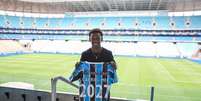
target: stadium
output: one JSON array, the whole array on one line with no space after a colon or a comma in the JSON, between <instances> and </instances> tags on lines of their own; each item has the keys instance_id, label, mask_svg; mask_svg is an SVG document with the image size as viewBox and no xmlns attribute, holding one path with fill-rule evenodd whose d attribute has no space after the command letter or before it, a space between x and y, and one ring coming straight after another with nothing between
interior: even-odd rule
<instances>
[{"instance_id":1,"label":"stadium","mask_svg":"<svg viewBox=\"0 0 201 101\"><path fill-rule=\"evenodd\" d=\"M94 28L100 28L103 32L103 37L102 46L112 51L118 67L117 71L119 82L111 87L111 97L112 101L195 101L201 101L201 5L201 0L0 0L0 101L54 101L51 99L52 85L53 78L60 76L67 79L71 74L74 68L75 64L80 58L80 54L91 46L88 33ZM57 84L57 92L56 101L77 101L78 89L72 84L58 81ZM63 78L61 81L65 81Z\"/></svg>"}]
</instances>

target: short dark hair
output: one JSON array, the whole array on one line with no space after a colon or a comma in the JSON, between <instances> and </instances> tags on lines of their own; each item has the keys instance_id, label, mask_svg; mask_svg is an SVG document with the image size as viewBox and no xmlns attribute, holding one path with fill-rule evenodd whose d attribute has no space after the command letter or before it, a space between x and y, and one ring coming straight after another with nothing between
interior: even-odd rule
<instances>
[{"instance_id":1,"label":"short dark hair","mask_svg":"<svg viewBox=\"0 0 201 101\"><path fill-rule=\"evenodd\" d=\"M92 29L89 33L89 37L92 35L90 34L96 33L100 33L101 35L101 37L103 37L103 33L102 32L99 28L94 28L96 29Z\"/></svg>"}]
</instances>

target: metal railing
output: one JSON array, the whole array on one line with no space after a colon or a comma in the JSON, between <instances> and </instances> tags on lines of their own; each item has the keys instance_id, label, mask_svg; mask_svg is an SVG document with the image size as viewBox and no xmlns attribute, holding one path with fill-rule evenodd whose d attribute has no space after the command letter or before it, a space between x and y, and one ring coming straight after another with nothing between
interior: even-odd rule
<instances>
[{"instance_id":1,"label":"metal railing","mask_svg":"<svg viewBox=\"0 0 201 101\"><path fill-rule=\"evenodd\" d=\"M78 89L79 89L79 86L75 84L74 84L68 80L63 77L59 76L58 77L52 78L51 81L51 101L56 101L57 94L56 93L56 89L57 81L60 80Z\"/></svg>"}]
</instances>

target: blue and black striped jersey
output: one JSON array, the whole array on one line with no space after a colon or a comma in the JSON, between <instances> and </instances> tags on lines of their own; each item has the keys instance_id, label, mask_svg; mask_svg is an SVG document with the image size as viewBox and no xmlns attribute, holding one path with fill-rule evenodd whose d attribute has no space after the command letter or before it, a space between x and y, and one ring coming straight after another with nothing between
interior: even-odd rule
<instances>
[{"instance_id":1,"label":"blue and black striped jersey","mask_svg":"<svg viewBox=\"0 0 201 101\"><path fill-rule=\"evenodd\" d=\"M70 82L71 81L79 80L80 84L79 94L80 96L80 101L108 101L109 98L109 94L111 85L112 84L117 82L117 78L116 71L112 66L111 64L105 63L101 63L85 62L81 62L79 66L75 68L75 69L72 74L70 78Z\"/></svg>"}]
</instances>

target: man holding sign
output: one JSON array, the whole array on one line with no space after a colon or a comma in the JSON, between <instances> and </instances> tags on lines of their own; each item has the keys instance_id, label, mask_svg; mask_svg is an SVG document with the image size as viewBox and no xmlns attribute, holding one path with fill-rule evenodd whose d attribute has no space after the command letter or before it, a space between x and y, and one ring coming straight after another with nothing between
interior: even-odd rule
<instances>
[{"instance_id":1,"label":"man holding sign","mask_svg":"<svg viewBox=\"0 0 201 101\"><path fill-rule=\"evenodd\" d=\"M101 46L101 42L103 39L103 35L101 30L99 29L93 29L89 34L89 41L91 41L92 45L92 47L82 53L81 58L79 63L76 63L76 67L70 78L70 81L80 80L80 88L79 92L80 96L80 101L109 101L110 97L110 85L117 82L116 69L116 64L113 57L112 52L102 47Z\"/></svg>"}]
</instances>

